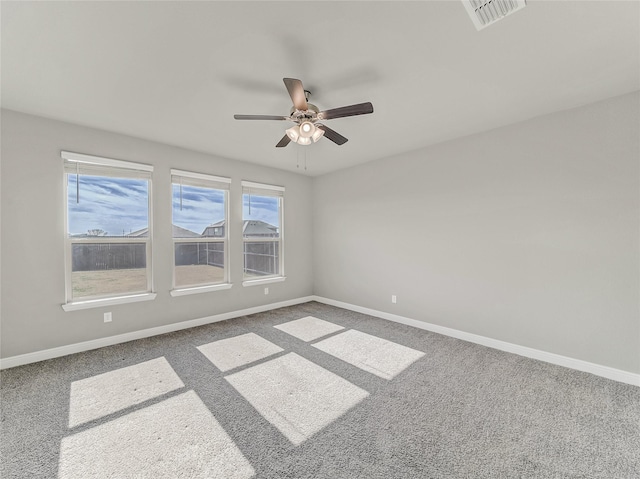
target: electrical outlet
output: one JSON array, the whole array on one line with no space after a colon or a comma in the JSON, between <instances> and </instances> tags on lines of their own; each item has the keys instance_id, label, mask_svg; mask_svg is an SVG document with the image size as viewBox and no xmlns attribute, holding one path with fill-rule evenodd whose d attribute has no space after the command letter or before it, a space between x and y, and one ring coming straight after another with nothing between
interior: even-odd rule
<instances>
[{"instance_id":1,"label":"electrical outlet","mask_svg":"<svg viewBox=\"0 0 640 479\"><path fill-rule=\"evenodd\" d=\"M107 312L105 313L104 314L104 321L105 323L113 321L112 320L112 312Z\"/></svg>"},{"instance_id":2,"label":"electrical outlet","mask_svg":"<svg viewBox=\"0 0 640 479\"><path fill-rule=\"evenodd\" d=\"M391 298L392 303L396 304L397 303L397 299L396 295L392 295Z\"/></svg>"},{"instance_id":3,"label":"electrical outlet","mask_svg":"<svg viewBox=\"0 0 640 479\"><path fill-rule=\"evenodd\" d=\"M264 294L267 295L269 294L269 289L270 288L266 287L264 289Z\"/></svg>"}]
</instances>

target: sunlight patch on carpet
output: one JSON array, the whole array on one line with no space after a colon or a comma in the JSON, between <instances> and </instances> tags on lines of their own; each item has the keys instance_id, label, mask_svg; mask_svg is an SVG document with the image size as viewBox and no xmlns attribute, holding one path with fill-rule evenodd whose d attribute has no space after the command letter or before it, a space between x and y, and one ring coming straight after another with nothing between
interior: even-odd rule
<instances>
[{"instance_id":1,"label":"sunlight patch on carpet","mask_svg":"<svg viewBox=\"0 0 640 479\"><path fill-rule=\"evenodd\" d=\"M327 321L312 316L308 316L303 318L295 320L275 326L274 327L299 339L306 342L314 340L340 330L344 329L343 327Z\"/></svg>"},{"instance_id":2,"label":"sunlight patch on carpet","mask_svg":"<svg viewBox=\"0 0 640 479\"><path fill-rule=\"evenodd\" d=\"M256 472L229 436L193 390L182 394L62 439L60 450L58 479L115 478L205 478L218 477L228 479L248 479Z\"/></svg>"},{"instance_id":3,"label":"sunlight patch on carpet","mask_svg":"<svg viewBox=\"0 0 640 479\"><path fill-rule=\"evenodd\" d=\"M164 357L159 358L73 382L70 389L69 422L69 428L100 418L175 390L185 386Z\"/></svg>"},{"instance_id":4,"label":"sunlight patch on carpet","mask_svg":"<svg viewBox=\"0 0 640 479\"><path fill-rule=\"evenodd\" d=\"M293 353L290 353L231 375L225 378L259 413L295 445L300 444L331 423L370 394L366 391L361 389L333 373Z\"/></svg>"},{"instance_id":5,"label":"sunlight patch on carpet","mask_svg":"<svg viewBox=\"0 0 640 479\"><path fill-rule=\"evenodd\" d=\"M424 355L424 353L390 341L355 330L350 330L314 344L313 346L352 365L385 379L392 379Z\"/></svg>"},{"instance_id":6,"label":"sunlight patch on carpet","mask_svg":"<svg viewBox=\"0 0 640 479\"><path fill-rule=\"evenodd\" d=\"M223 372L251 363L283 351L283 349L258 335L254 333L249 333L209 343L196 348L203 354L219 369Z\"/></svg>"}]
</instances>

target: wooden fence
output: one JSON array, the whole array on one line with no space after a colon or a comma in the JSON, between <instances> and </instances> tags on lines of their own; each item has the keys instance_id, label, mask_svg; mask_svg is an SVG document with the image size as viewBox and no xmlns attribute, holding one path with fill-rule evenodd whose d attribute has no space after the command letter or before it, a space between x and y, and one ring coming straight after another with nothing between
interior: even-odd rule
<instances>
[{"instance_id":1,"label":"wooden fence","mask_svg":"<svg viewBox=\"0 0 640 479\"><path fill-rule=\"evenodd\" d=\"M140 243L97 243L77 244L72 244L72 271L83 271L104 270L146 268L146 244Z\"/></svg>"}]
</instances>

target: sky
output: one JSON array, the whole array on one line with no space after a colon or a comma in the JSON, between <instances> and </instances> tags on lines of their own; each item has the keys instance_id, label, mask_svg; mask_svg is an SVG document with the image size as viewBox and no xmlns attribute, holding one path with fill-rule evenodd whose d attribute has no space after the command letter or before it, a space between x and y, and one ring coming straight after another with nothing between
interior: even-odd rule
<instances>
[{"instance_id":1,"label":"sky","mask_svg":"<svg viewBox=\"0 0 640 479\"><path fill-rule=\"evenodd\" d=\"M148 227L148 181L144 179L119 178L79 175L79 203L76 196L77 192L76 175L68 174L68 234L81 234L93 229L99 229L104 231L110 236L119 236Z\"/></svg>"},{"instance_id":2,"label":"sky","mask_svg":"<svg viewBox=\"0 0 640 479\"><path fill-rule=\"evenodd\" d=\"M206 227L225 218L224 197L224 191L185 185L182 186L182 207L180 204L180 185L172 184L172 191L173 224L194 232L201 235Z\"/></svg>"},{"instance_id":3,"label":"sky","mask_svg":"<svg viewBox=\"0 0 640 479\"><path fill-rule=\"evenodd\" d=\"M249 195L245 194L243 196L243 220L258 220L263 221L274 226L280 227L278 211L278 198L274 197L259 196L251 195L249 202Z\"/></svg>"},{"instance_id":4,"label":"sky","mask_svg":"<svg viewBox=\"0 0 640 479\"><path fill-rule=\"evenodd\" d=\"M89 230L97 229L105 231L107 236L120 236L148 227L148 181L144 179L118 178L80 175L79 202L76 202L76 175L68 174L68 234L84 234ZM182 185L182 207L180 207L180 185L173 184L172 191L173 224L200 234L209 225L224 219L224 194L221 190ZM260 220L279 227L278 198L251 195L251 214L249 214L249 195L243 195L243 219Z\"/></svg>"}]
</instances>

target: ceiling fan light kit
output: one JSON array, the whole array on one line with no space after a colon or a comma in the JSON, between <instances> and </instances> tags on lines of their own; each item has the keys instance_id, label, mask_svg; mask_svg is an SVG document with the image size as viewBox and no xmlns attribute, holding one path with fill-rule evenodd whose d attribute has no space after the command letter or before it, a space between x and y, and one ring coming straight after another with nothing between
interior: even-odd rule
<instances>
[{"instance_id":1,"label":"ceiling fan light kit","mask_svg":"<svg viewBox=\"0 0 640 479\"><path fill-rule=\"evenodd\" d=\"M315 128L315 130L312 135L311 138L315 144L324 134L325 133L324 130L317 128Z\"/></svg>"},{"instance_id":2,"label":"ceiling fan light kit","mask_svg":"<svg viewBox=\"0 0 640 479\"><path fill-rule=\"evenodd\" d=\"M290 140L294 142L297 142L300 136L299 127L296 125L286 130L286 133Z\"/></svg>"},{"instance_id":3,"label":"ceiling fan light kit","mask_svg":"<svg viewBox=\"0 0 640 479\"><path fill-rule=\"evenodd\" d=\"M307 138L310 138L315 131L316 129L314 125L310 121L306 120L300 124L300 136Z\"/></svg>"},{"instance_id":4,"label":"ceiling fan light kit","mask_svg":"<svg viewBox=\"0 0 640 479\"><path fill-rule=\"evenodd\" d=\"M301 145L308 145L316 142L325 134L324 130L317 128L313 123L306 121L300 125L296 125L286 130L286 133L290 140Z\"/></svg>"},{"instance_id":5,"label":"ceiling fan light kit","mask_svg":"<svg viewBox=\"0 0 640 479\"><path fill-rule=\"evenodd\" d=\"M279 148L287 146L292 141L300 145L306 146L316 142L324 136L339 146L349 141L346 138L318 121L373 113L373 105L369 102L321 111L314 104L308 103L309 91L304 89L300 80L289 78L283 79L293 103L289 116L265 115L234 115L235 120L274 120L279 121L286 120L294 122L294 126L286 130L283 138L275 146Z\"/></svg>"}]
</instances>

